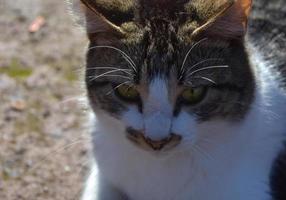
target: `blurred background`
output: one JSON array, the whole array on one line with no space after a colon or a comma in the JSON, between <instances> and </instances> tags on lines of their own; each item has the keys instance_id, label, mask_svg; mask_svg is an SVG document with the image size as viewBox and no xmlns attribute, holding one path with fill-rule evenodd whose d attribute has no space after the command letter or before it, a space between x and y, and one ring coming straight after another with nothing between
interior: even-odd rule
<instances>
[{"instance_id":1,"label":"blurred background","mask_svg":"<svg viewBox=\"0 0 286 200\"><path fill-rule=\"evenodd\" d=\"M83 182L88 167L88 139L87 120L85 116L87 111L83 102L78 100L84 99L83 73L84 53L87 43L84 32L77 27L68 11L64 0L0 0L0 200L7 200L42 200L55 200L78 199L81 191Z\"/></svg>"}]
</instances>

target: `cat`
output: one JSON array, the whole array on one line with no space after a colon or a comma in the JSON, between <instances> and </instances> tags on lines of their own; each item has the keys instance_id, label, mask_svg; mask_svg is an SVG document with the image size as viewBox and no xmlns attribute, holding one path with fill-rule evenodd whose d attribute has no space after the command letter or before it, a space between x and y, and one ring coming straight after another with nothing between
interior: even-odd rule
<instances>
[{"instance_id":1,"label":"cat","mask_svg":"<svg viewBox=\"0 0 286 200\"><path fill-rule=\"evenodd\" d=\"M92 125L93 123L92 140L94 161L82 196L82 200L248 200L286 200L286 156L284 145L286 131L285 84L283 76L286 72L286 25L285 20L286 13L284 0L258 0L253 2L249 0L98 0L81 0L79 3L85 18L87 36L90 42L86 58L86 85L88 98L93 112Z\"/></svg>"}]
</instances>

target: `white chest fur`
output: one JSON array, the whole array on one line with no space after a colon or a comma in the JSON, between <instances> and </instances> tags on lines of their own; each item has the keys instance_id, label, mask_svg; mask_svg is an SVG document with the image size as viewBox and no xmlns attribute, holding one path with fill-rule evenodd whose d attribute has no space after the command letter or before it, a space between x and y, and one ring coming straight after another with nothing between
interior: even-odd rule
<instances>
[{"instance_id":1,"label":"white chest fur","mask_svg":"<svg viewBox=\"0 0 286 200\"><path fill-rule=\"evenodd\" d=\"M224 138L213 140L214 143L204 149L200 149L206 153L197 151L183 152L178 152L171 155L152 155L148 152L144 152L128 143L130 141L124 141L120 132L116 132L118 137L111 136L107 134L99 135L95 138L95 153L100 172L113 184L126 193L131 199L142 200L178 199L212 200L242 199L247 200L265 200L270 199L268 195L269 189L269 175L272 163L278 152L281 146L281 138L278 131L270 124L259 122L259 119L250 119L250 124L246 123L244 128L239 131L227 132L214 127L210 124L209 129L212 130L212 134L221 134ZM252 126L254 122L257 127L252 129L246 126ZM208 127L204 130L208 132ZM224 136L229 133L229 137ZM230 127L228 131L234 128ZM267 135L266 130L269 131Z\"/></svg>"}]
</instances>

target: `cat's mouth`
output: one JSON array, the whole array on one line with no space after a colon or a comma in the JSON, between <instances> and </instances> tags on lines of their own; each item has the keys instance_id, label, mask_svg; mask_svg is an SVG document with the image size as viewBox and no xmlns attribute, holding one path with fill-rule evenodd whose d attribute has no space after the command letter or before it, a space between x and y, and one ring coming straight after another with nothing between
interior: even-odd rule
<instances>
[{"instance_id":1,"label":"cat's mouth","mask_svg":"<svg viewBox=\"0 0 286 200\"><path fill-rule=\"evenodd\" d=\"M134 144L146 150L159 151L166 151L171 149L177 146L181 141L182 137L179 135L172 133L171 132L170 136L161 140L153 140L147 137L140 131L136 130L132 128L127 128L127 138Z\"/></svg>"}]
</instances>

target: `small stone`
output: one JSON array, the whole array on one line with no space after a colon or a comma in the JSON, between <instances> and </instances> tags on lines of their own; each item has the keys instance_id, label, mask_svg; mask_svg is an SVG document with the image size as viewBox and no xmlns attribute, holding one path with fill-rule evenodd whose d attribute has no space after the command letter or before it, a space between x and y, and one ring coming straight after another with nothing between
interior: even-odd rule
<instances>
[{"instance_id":1,"label":"small stone","mask_svg":"<svg viewBox=\"0 0 286 200\"><path fill-rule=\"evenodd\" d=\"M22 111L26 109L27 107L27 105L25 101L21 99L16 99L18 100L13 100L10 105L11 108L16 111Z\"/></svg>"},{"instance_id":2,"label":"small stone","mask_svg":"<svg viewBox=\"0 0 286 200\"><path fill-rule=\"evenodd\" d=\"M66 172L70 172L71 170L70 166L65 166L64 169Z\"/></svg>"}]
</instances>

